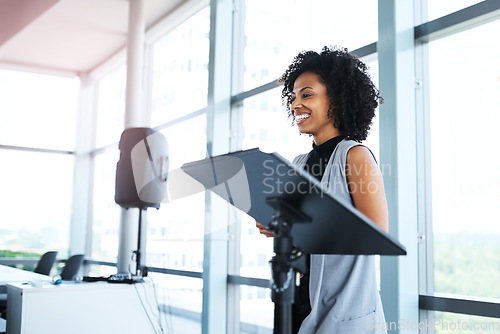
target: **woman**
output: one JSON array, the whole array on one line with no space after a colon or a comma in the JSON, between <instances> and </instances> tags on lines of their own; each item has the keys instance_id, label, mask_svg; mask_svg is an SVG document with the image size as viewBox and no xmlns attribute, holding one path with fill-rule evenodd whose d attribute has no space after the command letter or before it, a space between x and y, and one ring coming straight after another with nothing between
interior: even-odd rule
<instances>
[{"instance_id":1,"label":"woman","mask_svg":"<svg viewBox=\"0 0 500 334\"><path fill-rule=\"evenodd\" d=\"M371 151L359 143L366 139L377 105L382 99L367 72L366 65L343 49L324 47L321 53L310 51L299 53L279 80L285 84L281 95L300 132L313 136L313 151L295 158L293 163L300 168L304 168L331 190L338 197L351 204L386 232L388 228L388 213L382 176ZM306 300L300 297L304 291L295 292L298 299L293 316L294 323L299 322L301 334L337 333L341 334L382 333L386 331L375 329L382 327L385 321L375 276L374 256L328 255L313 254L310 258L309 294L310 304L310 314L304 314ZM256 223L261 233L272 237L272 232L267 231L263 225ZM301 284L301 289L308 288Z\"/></svg>"}]
</instances>

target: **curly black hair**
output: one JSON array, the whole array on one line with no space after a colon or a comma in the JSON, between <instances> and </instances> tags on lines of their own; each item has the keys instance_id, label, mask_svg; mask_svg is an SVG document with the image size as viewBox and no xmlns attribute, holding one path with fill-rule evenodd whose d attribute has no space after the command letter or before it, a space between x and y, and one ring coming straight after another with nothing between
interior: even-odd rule
<instances>
[{"instance_id":1,"label":"curly black hair","mask_svg":"<svg viewBox=\"0 0 500 334\"><path fill-rule=\"evenodd\" d=\"M288 116L292 117L291 105L292 101L292 93L295 80L302 74L306 72L312 72L319 75L320 79L327 89L327 93L330 98L330 105L327 116L332 119L334 126L347 138L360 142L366 139L378 104L384 102L378 90L373 84L367 70L367 66L357 58L349 53L346 48L330 47L325 46L319 54L313 51L304 51L298 54L285 72L279 79L284 85L281 97L288 110Z\"/></svg>"}]
</instances>

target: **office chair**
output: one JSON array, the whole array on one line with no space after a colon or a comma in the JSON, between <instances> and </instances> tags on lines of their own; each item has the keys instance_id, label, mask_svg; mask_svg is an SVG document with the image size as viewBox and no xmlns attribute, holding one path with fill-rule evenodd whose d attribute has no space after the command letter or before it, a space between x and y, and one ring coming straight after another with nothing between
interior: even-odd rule
<instances>
[{"instance_id":1,"label":"office chair","mask_svg":"<svg viewBox=\"0 0 500 334\"><path fill-rule=\"evenodd\" d=\"M42 256L38 262L34 272L37 273L44 275L50 275L51 270L56 259L56 257L58 253L57 251L49 251L42 255Z\"/></svg>"},{"instance_id":2,"label":"office chair","mask_svg":"<svg viewBox=\"0 0 500 334\"><path fill-rule=\"evenodd\" d=\"M73 280L74 278L77 274L82 264L84 259L84 255L82 254L78 254L80 255L74 255L72 256L67 260L65 265L60 274L62 280Z\"/></svg>"}]
</instances>

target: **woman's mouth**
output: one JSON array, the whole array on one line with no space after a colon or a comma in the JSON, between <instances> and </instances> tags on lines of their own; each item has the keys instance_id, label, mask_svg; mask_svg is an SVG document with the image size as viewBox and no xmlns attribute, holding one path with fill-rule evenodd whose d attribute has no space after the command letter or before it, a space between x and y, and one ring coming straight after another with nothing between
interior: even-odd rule
<instances>
[{"instance_id":1,"label":"woman's mouth","mask_svg":"<svg viewBox=\"0 0 500 334\"><path fill-rule=\"evenodd\" d=\"M298 125L306 121L310 116L310 114L305 113L301 114L295 115L295 121L297 125Z\"/></svg>"}]
</instances>

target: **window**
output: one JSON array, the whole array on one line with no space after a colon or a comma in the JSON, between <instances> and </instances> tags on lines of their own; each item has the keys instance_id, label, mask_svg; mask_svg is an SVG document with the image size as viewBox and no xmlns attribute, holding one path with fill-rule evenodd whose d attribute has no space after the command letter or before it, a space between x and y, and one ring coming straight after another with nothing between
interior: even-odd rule
<instances>
[{"instance_id":1,"label":"window","mask_svg":"<svg viewBox=\"0 0 500 334\"><path fill-rule=\"evenodd\" d=\"M152 126L158 127L167 139L169 150L169 171L179 170L184 163L205 158L207 154L206 147L206 113L197 111L206 107L208 86L209 17L210 11L207 6L154 43L151 47L153 66L151 105L152 105L151 122ZM151 266L188 270L201 271L203 266L203 241L205 210L205 194L201 192L187 197L175 199L168 203L162 203L160 210L148 210L148 224L147 263ZM169 189L172 196L176 198L176 189ZM183 116L188 117L180 121Z\"/></svg>"},{"instance_id":2,"label":"window","mask_svg":"<svg viewBox=\"0 0 500 334\"><path fill-rule=\"evenodd\" d=\"M43 253L48 249L58 250L61 257L68 253L73 183L74 157L71 153L75 145L76 115L78 100L79 79L59 77L5 70L0 70L0 209L4 213L0 223L0 244L7 249ZM27 149L17 150L13 146L21 146Z\"/></svg>"},{"instance_id":3,"label":"window","mask_svg":"<svg viewBox=\"0 0 500 334\"><path fill-rule=\"evenodd\" d=\"M153 44L151 48L153 62L152 67L153 75L152 82L151 103L152 107L151 116L151 123L156 126L180 117L203 108L207 106L208 68L209 41L208 37L209 27L209 8L205 8L187 20Z\"/></svg>"},{"instance_id":4,"label":"window","mask_svg":"<svg viewBox=\"0 0 500 334\"><path fill-rule=\"evenodd\" d=\"M161 321L165 333L201 333L201 323L202 295L203 283L202 279L153 273L149 273L150 277L152 278L156 288L156 297L161 311L160 318L154 321Z\"/></svg>"},{"instance_id":5,"label":"window","mask_svg":"<svg viewBox=\"0 0 500 334\"><path fill-rule=\"evenodd\" d=\"M115 262L117 260L120 217L120 207L114 202L115 190L116 168L120 152L118 148L118 143L124 127L125 101L126 67L122 66L100 79L98 85L96 146L99 150L94 155L94 163L92 219L92 259Z\"/></svg>"},{"instance_id":6,"label":"window","mask_svg":"<svg viewBox=\"0 0 500 334\"><path fill-rule=\"evenodd\" d=\"M0 70L0 144L7 145L70 151L74 150L75 144L76 116L78 101L79 80L74 78L67 78L5 70Z\"/></svg>"},{"instance_id":7,"label":"window","mask_svg":"<svg viewBox=\"0 0 500 334\"><path fill-rule=\"evenodd\" d=\"M120 207L114 202L115 194L116 167L119 159L119 151L116 144L110 148L96 155L94 159L93 207L92 240L92 259L104 261L116 262L118 254L118 249L120 217Z\"/></svg>"},{"instance_id":8,"label":"window","mask_svg":"<svg viewBox=\"0 0 500 334\"><path fill-rule=\"evenodd\" d=\"M0 193L0 208L2 215L0 222L0 242L2 248L43 253L48 249L58 250L60 257L64 257L69 248L69 225L71 218L71 199L72 193L74 156L70 155L9 150L0 150L0 182L2 189Z\"/></svg>"},{"instance_id":9,"label":"window","mask_svg":"<svg viewBox=\"0 0 500 334\"><path fill-rule=\"evenodd\" d=\"M240 292L240 302L239 306L241 314L240 321L240 333L272 333L274 325L274 305L271 299L271 294L269 289L265 288L246 286L239 286Z\"/></svg>"},{"instance_id":10,"label":"window","mask_svg":"<svg viewBox=\"0 0 500 334\"><path fill-rule=\"evenodd\" d=\"M491 334L496 334L500 333L500 320L495 318L482 317L441 312L434 312L434 320L430 323L435 334L459 333L476 334L482 334L486 333Z\"/></svg>"},{"instance_id":11,"label":"window","mask_svg":"<svg viewBox=\"0 0 500 334\"><path fill-rule=\"evenodd\" d=\"M152 65L152 79L149 104L151 108L151 126L156 128L166 137L169 148L169 178L167 182L169 197L158 210L152 209L148 210L146 266L198 272L203 271L204 247L205 191L179 197L179 189L171 188L170 178L187 162L203 159L207 156L207 129L206 112L208 87L209 21L210 10L207 6L182 23L150 46ZM153 278L159 286L159 302L163 309L167 332L201 333L202 294L203 279L153 273Z\"/></svg>"},{"instance_id":12,"label":"window","mask_svg":"<svg viewBox=\"0 0 500 334\"><path fill-rule=\"evenodd\" d=\"M456 11L460 10L478 3L483 0L437 0L439 1L431 0L427 0L428 16L428 22L438 18L449 14Z\"/></svg>"},{"instance_id":13,"label":"window","mask_svg":"<svg viewBox=\"0 0 500 334\"><path fill-rule=\"evenodd\" d=\"M159 210L148 209L148 221L147 264L151 266L197 271L201 271L203 267L203 251L205 208L205 193L201 192L184 198L174 199L169 203L162 203ZM176 171L185 163L206 158L206 116L204 114L161 130L167 139L169 150L170 171ZM170 194L175 197L179 190L169 188Z\"/></svg>"},{"instance_id":14,"label":"window","mask_svg":"<svg viewBox=\"0 0 500 334\"><path fill-rule=\"evenodd\" d=\"M292 124L292 118L288 118L287 113L281 102L281 86L274 89L244 100L243 105L242 116L243 132L241 140L241 148L244 149L259 147L261 151L268 152L276 152L291 161L297 155L309 151L312 147L312 137L300 134L297 127Z\"/></svg>"},{"instance_id":15,"label":"window","mask_svg":"<svg viewBox=\"0 0 500 334\"><path fill-rule=\"evenodd\" d=\"M126 66L122 66L99 80L98 87L97 129L96 136L96 147L101 148L108 145L116 143L120 140L120 135L124 129L125 103Z\"/></svg>"},{"instance_id":16,"label":"window","mask_svg":"<svg viewBox=\"0 0 500 334\"><path fill-rule=\"evenodd\" d=\"M338 45L352 50L377 41L377 0L350 1L328 1L316 0L308 1L306 6L303 1L293 0L266 1L262 0L245 1L244 7L245 13L244 37L246 42L243 52L243 62L245 67L243 75L243 90L245 91L272 81L279 77L296 54L303 50L314 50L319 51L324 45Z\"/></svg>"},{"instance_id":17,"label":"window","mask_svg":"<svg viewBox=\"0 0 500 334\"><path fill-rule=\"evenodd\" d=\"M500 51L499 43L492 43L491 37L496 35L500 28L500 20L429 43L431 158L432 184L432 220L434 244L434 292L485 297L500 298L500 288L498 284L500 255L500 219L496 209L500 199L500 157L497 153L497 126L500 121L500 116L498 112L500 83L500 63L497 56Z\"/></svg>"}]
</instances>

